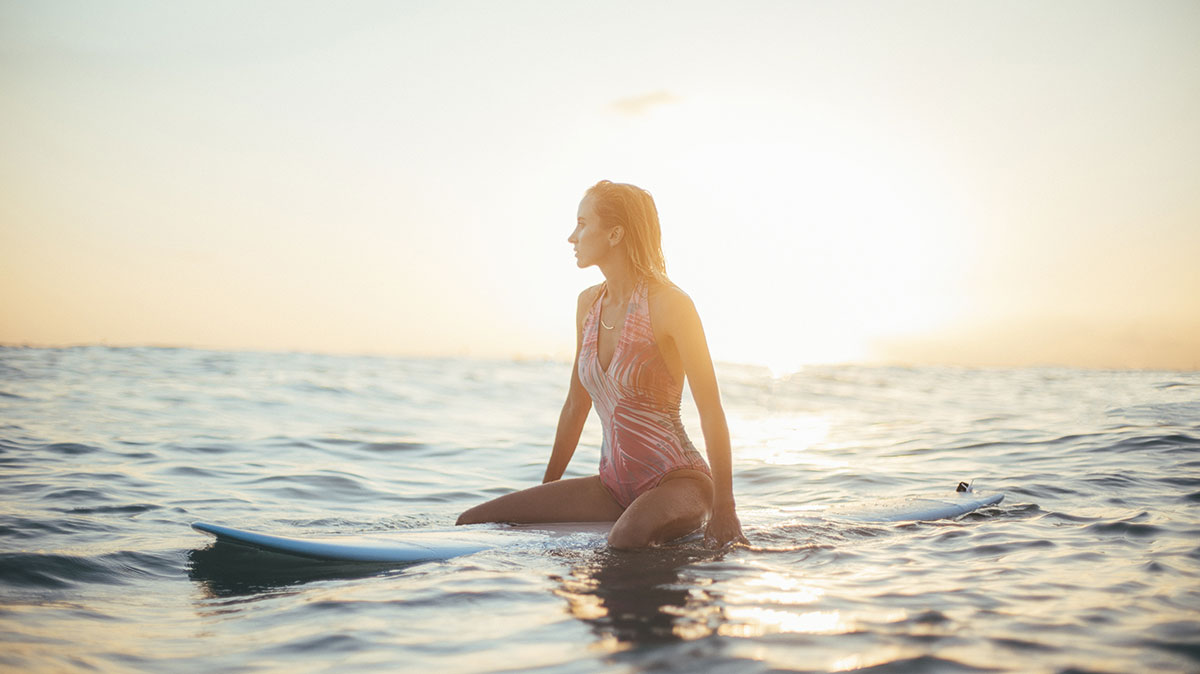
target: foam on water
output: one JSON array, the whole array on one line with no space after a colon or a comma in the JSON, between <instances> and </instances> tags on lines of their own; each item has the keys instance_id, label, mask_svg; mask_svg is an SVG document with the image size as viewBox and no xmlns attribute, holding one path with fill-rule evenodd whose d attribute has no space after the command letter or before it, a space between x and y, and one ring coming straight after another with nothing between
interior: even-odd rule
<instances>
[{"instance_id":1,"label":"foam on water","mask_svg":"<svg viewBox=\"0 0 1200 674\"><path fill-rule=\"evenodd\" d=\"M821 367L779 379L756 367L724 366L719 373L735 446L736 490L751 549L710 552L693 543L638 554L609 551L600 536L586 534L421 565L331 565L213 544L186 525L199 519L304 536L445 527L468 505L540 481L569 373L569 364L211 352L179 349L4 349L0 355L0 669L61 671L381 671L768 671L1197 671L1200 661L1200 376L1195 373ZM973 477L979 490L1004 492L1006 501L953 521L890 524L822 521L812 513L873 498L931 494ZM591 420L567 476L593 474L598 460L599 429ZM695 410L685 401L685 423L701 441Z\"/></svg>"}]
</instances>

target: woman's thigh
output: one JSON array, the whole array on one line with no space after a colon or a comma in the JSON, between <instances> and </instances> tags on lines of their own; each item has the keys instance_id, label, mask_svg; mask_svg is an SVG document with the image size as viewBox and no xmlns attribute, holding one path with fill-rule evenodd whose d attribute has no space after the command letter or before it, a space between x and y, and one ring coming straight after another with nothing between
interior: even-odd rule
<instances>
[{"instance_id":1,"label":"woman's thigh","mask_svg":"<svg viewBox=\"0 0 1200 674\"><path fill-rule=\"evenodd\" d=\"M502 496L469 509L458 518L457 524L467 524L489 522L532 523L547 522L578 522L615 521L622 515L622 509L603 486L597 476L566 479L542 484Z\"/></svg>"},{"instance_id":2,"label":"woman's thigh","mask_svg":"<svg viewBox=\"0 0 1200 674\"><path fill-rule=\"evenodd\" d=\"M615 524L609 535L609 545L616 548L640 548L661 544L687 534L704 524L710 513L713 499L711 479L701 471L681 470L669 475L656 487L642 494L628 507Z\"/></svg>"}]
</instances>

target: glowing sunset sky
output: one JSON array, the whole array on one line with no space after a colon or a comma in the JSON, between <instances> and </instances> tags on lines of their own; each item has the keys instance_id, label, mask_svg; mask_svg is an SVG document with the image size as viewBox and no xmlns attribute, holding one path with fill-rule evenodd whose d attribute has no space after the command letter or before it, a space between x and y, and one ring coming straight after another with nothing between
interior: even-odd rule
<instances>
[{"instance_id":1,"label":"glowing sunset sky","mask_svg":"<svg viewBox=\"0 0 1200 674\"><path fill-rule=\"evenodd\" d=\"M659 200L669 272L700 307L715 358L789 368L803 363L855 361L992 365L1062 364L1095 367L1200 368L1200 2L1176 2L461 2L0 2L0 344L144 344L376 353L570 357L575 295L600 273L577 270L567 241L582 191L600 178L639 183Z\"/></svg>"}]
</instances>

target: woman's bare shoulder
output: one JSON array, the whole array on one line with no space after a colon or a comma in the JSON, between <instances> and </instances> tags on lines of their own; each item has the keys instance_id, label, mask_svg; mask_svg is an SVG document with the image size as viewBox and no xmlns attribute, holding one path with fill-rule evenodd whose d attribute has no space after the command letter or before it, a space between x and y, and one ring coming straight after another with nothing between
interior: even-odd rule
<instances>
[{"instance_id":1,"label":"woman's bare shoulder","mask_svg":"<svg viewBox=\"0 0 1200 674\"><path fill-rule=\"evenodd\" d=\"M598 284L585 289L579 294L577 304L577 317L581 319L590 309L600 295L603 288L603 284Z\"/></svg>"},{"instance_id":2,"label":"woman's bare shoulder","mask_svg":"<svg viewBox=\"0 0 1200 674\"><path fill-rule=\"evenodd\" d=\"M667 315L676 316L691 314L695 313L694 302L686 292L672 283L656 282L649 285L648 296L652 310L656 313L660 312Z\"/></svg>"},{"instance_id":3,"label":"woman's bare shoulder","mask_svg":"<svg viewBox=\"0 0 1200 674\"><path fill-rule=\"evenodd\" d=\"M580 307L589 306L598 298L603 288L603 283L601 283L584 289L578 296L578 303Z\"/></svg>"}]
</instances>

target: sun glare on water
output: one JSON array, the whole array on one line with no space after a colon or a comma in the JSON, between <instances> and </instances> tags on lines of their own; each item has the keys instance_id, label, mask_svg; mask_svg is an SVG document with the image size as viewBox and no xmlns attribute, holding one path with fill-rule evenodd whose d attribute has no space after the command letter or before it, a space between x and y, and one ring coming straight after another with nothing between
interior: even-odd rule
<instances>
[{"instance_id":1,"label":"sun glare on water","mask_svg":"<svg viewBox=\"0 0 1200 674\"><path fill-rule=\"evenodd\" d=\"M844 461L829 458L812 449L827 440L832 424L827 417L811 415L806 416L790 415L782 418L747 419L730 416L730 429L740 442L738 453L739 460L775 465L807 465L830 469L842 468L848 464Z\"/></svg>"}]
</instances>

